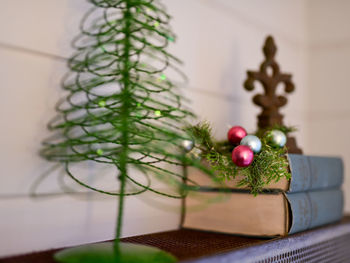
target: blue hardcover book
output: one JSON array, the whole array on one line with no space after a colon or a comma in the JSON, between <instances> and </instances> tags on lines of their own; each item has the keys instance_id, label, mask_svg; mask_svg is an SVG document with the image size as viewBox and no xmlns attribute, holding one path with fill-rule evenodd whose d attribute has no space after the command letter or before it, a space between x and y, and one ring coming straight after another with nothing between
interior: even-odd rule
<instances>
[{"instance_id":1,"label":"blue hardcover book","mask_svg":"<svg viewBox=\"0 0 350 263\"><path fill-rule=\"evenodd\" d=\"M341 219L343 215L344 200L343 199L343 192L338 189L326 189L328 190L317 191L303 192L287 194L286 195L287 200L289 204L289 212L292 217L291 219L289 233L294 233L309 229L329 223L337 221Z\"/></svg>"},{"instance_id":2,"label":"blue hardcover book","mask_svg":"<svg viewBox=\"0 0 350 263\"><path fill-rule=\"evenodd\" d=\"M327 188L336 187L342 185L343 181L344 172L343 163L342 159L338 157L330 157L316 156L293 154L288 154L289 165L292 175L289 185L288 192L297 192L310 190Z\"/></svg>"},{"instance_id":3,"label":"blue hardcover book","mask_svg":"<svg viewBox=\"0 0 350 263\"><path fill-rule=\"evenodd\" d=\"M281 192L261 194L255 197L248 193L232 191L233 192L224 192L212 189L203 189L199 191L191 191L186 200L186 210L183 227L202 230L244 235L257 236L280 236L298 232L338 221L343 217L343 192L338 188L327 189L303 192L287 193Z\"/></svg>"},{"instance_id":4,"label":"blue hardcover book","mask_svg":"<svg viewBox=\"0 0 350 263\"><path fill-rule=\"evenodd\" d=\"M289 161L289 167L291 174L291 181L284 178L280 179L278 182L274 182L267 186L266 189L271 190L283 191L289 193L337 187L341 186L343 182L344 171L342 158L336 157L329 157L293 154L288 154L287 157ZM217 183L213 182L210 178L194 168L189 168L188 174L190 179L194 181L199 185L203 187L221 187L224 185ZM237 176L237 177L224 183L225 186L234 189L238 189L237 184L243 177Z\"/></svg>"}]
</instances>

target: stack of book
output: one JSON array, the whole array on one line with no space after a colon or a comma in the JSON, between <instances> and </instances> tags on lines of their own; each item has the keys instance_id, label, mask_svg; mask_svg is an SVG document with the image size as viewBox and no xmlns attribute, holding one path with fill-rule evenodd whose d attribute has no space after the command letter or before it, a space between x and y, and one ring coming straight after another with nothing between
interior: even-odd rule
<instances>
[{"instance_id":1,"label":"stack of book","mask_svg":"<svg viewBox=\"0 0 350 263\"><path fill-rule=\"evenodd\" d=\"M312 156L295 154L288 154L289 166L292 175L290 180L284 179L272 184L256 197L250 194L248 189L236 188L238 178L227 183L224 187L211 181L208 177L195 170L188 170L188 177L201 185L198 190L190 192L185 201L186 206L183 227L188 228L244 235L259 236L277 236L291 234L338 221L343 217L343 193L341 189L344 176L343 162L341 158Z\"/></svg>"}]
</instances>

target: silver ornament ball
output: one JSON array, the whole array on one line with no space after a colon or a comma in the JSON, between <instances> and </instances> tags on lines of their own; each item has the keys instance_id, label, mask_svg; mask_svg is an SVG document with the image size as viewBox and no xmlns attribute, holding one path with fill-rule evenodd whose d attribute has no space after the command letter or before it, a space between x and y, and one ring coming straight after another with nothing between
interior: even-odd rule
<instances>
[{"instance_id":1,"label":"silver ornament ball","mask_svg":"<svg viewBox=\"0 0 350 263\"><path fill-rule=\"evenodd\" d=\"M275 147L281 147L285 146L286 142L287 142L287 138L285 134L282 131L278 130L274 130L270 131L268 136L268 140L271 145Z\"/></svg>"},{"instance_id":2,"label":"silver ornament ball","mask_svg":"<svg viewBox=\"0 0 350 263\"><path fill-rule=\"evenodd\" d=\"M257 136L251 135L247 135L242 139L240 143L241 145L245 145L249 147L255 153L259 153L261 150L262 144L260 140Z\"/></svg>"},{"instance_id":3,"label":"silver ornament ball","mask_svg":"<svg viewBox=\"0 0 350 263\"><path fill-rule=\"evenodd\" d=\"M183 149L187 152L189 152L193 149L194 145L194 142L190 140L184 140L182 141L182 145Z\"/></svg>"}]
</instances>

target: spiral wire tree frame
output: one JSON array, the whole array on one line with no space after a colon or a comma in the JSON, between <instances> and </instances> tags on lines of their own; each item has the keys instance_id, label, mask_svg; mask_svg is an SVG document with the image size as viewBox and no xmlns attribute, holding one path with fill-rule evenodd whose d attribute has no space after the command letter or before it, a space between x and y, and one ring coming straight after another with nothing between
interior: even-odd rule
<instances>
[{"instance_id":1,"label":"spiral wire tree frame","mask_svg":"<svg viewBox=\"0 0 350 263\"><path fill-rule=\"evenodd\" d=\"M57 104L58 115L48 125L54 135L45 140L41 155L48 160L62 163L67 174L79 184L94 191L119 197L119 203L115 239L113 247L114 256L122 255L120 241L123 217L124 196L138 194L148 191L174 198L183 198L184 190L176 194L163 192L152 187L152 175L178 188L184 183L185 175L170 167L179 167L185 165L195 166L210 174L197 159L183 153L182 142L191 139L185 128L189 119L195 115L183 105L184 99L180 94L179 89L169 77L176 74L183 76L177 65L181 62L166 50L169 44L175 41L175 36L172 32L169 25L170 16L164 11L164 7L158 0L89 0L94 6L84 17L80 26L81 34L72 42L77 52L68 62L70 71L63 80L63 88L69 94ZM109 191L95 187L84 182L72 172L71 164L90 161L115 167L118 172L119 191ZM129 175L130 168L144 175L146 179L141 182ZM135 191L130 192L126 191L126 183L133 183Z\"/></svg>"}]
</instances>

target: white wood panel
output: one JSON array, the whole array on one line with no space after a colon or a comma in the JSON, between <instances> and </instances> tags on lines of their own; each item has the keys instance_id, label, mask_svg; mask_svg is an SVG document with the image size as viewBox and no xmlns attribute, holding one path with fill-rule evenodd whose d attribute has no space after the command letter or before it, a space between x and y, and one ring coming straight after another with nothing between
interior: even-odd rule
<instances>
[{"instance_id":1,"label":"white wood panel","mask_svg":"<svg viewBox=\"0 0 350 263\"><path fill-rule=\"evenodd\" d=\"M76 0L33 0L29 1L17 0L2 0L0 12L0 43L7 43L40 51L63 56L67 56L71 53L70 42L73 36L77 34L78 25L82 15L91 5L86 1Z\"/></svg>"},{"instance_id":2,"label":"white wood panel","mask_svg":"<svg viewBox=\"0 0 350 263\"><path fill-rule=\"evenodd\" d=\"M339 48L335 47L330 49L321 49L311 50L309 67L310 85L311 89L310 90L309 99L310 103L309 107L311 111L325 111L331 113L331 112L350 111L349 96L349 89L348 80L350 72L350 45L345 48Z\"/></svg>"},{"instance_id":3,"label":"white wood panel","mask_svg":"<svg viewBox=\"0 0 350 263\"><path fill-rule=\"evenodd\" d=\"M87 1L75 0L34 0L30 1L16 0L2 0L2 7L0 11L0 41L59 55L68 55L70 50L69 43L71 38L77 31L80 18L91 5ZM267 31L272 32L282 37L287 36L285 40L292 43L299 43L298 45L305 43L305 26L304 28L306 13L305 4L303 0L281 2L277 0L268 0L263 2L258 0L240 1L242 0L222 0L213 2L206 0L165 0L164 2L168 7L170 13L179 20L181 20L189 26L195 24L203 29L207 28L209 33L215 33L216 30L209 31L210 28L200 25L207 20L210 22L215 22L229 30L233 23L220 23L226 20L222 18L228 16L249 28L258 31ZM212 13L208 14L208 10ZM222 15L214 15L218 13ZM205 19L200 19L204 16Z\"/></svg>"},{"instance_id":4,"label":"white wood panel","mask_svg":"<svg viewBox=\"0 0 350 263\"><path fill-rule=\"evenodd\" d=\"M305 95L307 91L305 86L307 62L304 44L295 45L287 39L281 37L278 30L261 26L255 27L239 17L236 17L234 12L224 12L220 7L220 2L207 4L211 1L188 1L185 8L176 1L167 0L167 5L174 17L173 23L175 32L178 32L178 41L173 48L175 54L183 58L185 62L184 69L189 78L191 86L234 97L243 104L250 95L242 87L248 69L257 70L263 59L262 48L266 36L270 34L274 35L279 49L277 59L281 66L282 71L292 73L297 87L297 92L291 96L291 103L294 97L298 99L298 105L292 103L288 105L294 109L306 110ZM261 5L256 5L250 12L254 14L259 12ZM237 5L237 9L242 8L246 5L242 3ZM304 31L303 27L296 27L295 31ZM276 18L275 24L283 23ZM287 15L286 20L290 19Z\"/></svg>"},{"instance_id":5,"label":"white wood panel","mask_svg":"<svg viewBox=\"0 0 350 263\"><path fill-rule=\"evenodd\" d=\"M0 68L0 75L1 81L0 96L4 98L0 106L0 119L2 123L2 135L0 138L0 144L2 148L0 152L0 156L2 163L0 170L1 175L6 178L4 183L0 185L0 192L4 194L12 192L19 193L27 192L31 183L42 172L46 169L47 163L41 160L38 155L42 140L49 134L46 128L47 123L55 115L54 108L55 104L61 96L59 82L65 70L65 64L36 56L10 51L0 50L0 55L1 59Z\"/></svg>"},{"instance_id":6,"label":"white wood panel","mask_svg":"<svg viewBox=\"0 0 350 263\"><path fill-rule=\"evenodd\" d=\"M255 1L230 2L226 1L216 2L214 4L208 1L195 0L177 1L167 0L163 1L174 18L172 24L179 40L171 49L173 53L184 60L185 64L183 68L190 80L190 86L234 96L239 100L246 98L247 94L242 88L246 69L256 69L262 59L261 49L265 38L268 34L273 34L276 38L277 44L279 48L278 59L282 66L282 70L293 73L298 89L297 97L304 98L303 83L305 78L303 44L295 45L293 41L298 34L298 39L302 38L304 29L301 25L303 20L298 18L296 22L292 22L288 11L291 7L300 17L304 6L298 1L284 5L278 4L275 0L263 5ZM70 40L77 34L79 21L89 5L82 1L75 0L71 1L37 0L19 4L19 0L5 0L4 7L0 12L0 42L10 43L19 46L67 57L72 51L69 46ZM300 100L298 108L305 109L305 103ZM268 17L268 24L261 23L262 17ZM288 28L294 30L283 30L284 25ZM271 23L279 26L271 28ZM236 15L236 11L244 15ZM251 18L258 15L258 19ZM287 33L289 37L284 37Z\"/></svg>"},{"instance_id":7,"label":"white wood panel","mask_svg":"<svg viewBox=\"0 0 350 263\"><path fill-rule=\"evenodd\" d=\"M79 197L65 196L50 198L38 198L32 199L26 198L4 199L0 199L0 208L1 212L0 229L1 236L0 241L0 256L9 255L28 252L92 242L109 240L113 238L115 230L115 222L117 207L117 202L115 198L111 197L105 197L101 199L101 195L96 194L90 195L85 198ZM179 222L179 209L180 205L178 200L160 197L150 193L139 196L126 198L124 219L123 236L129 236L173 229L177 229Z\"/></svg>"},{"instance_id":8,"label":"white wood panel","mask_svg":"<svg viewBox=\"0 0 350 263\"><path fill-rule=\"evenodd\" d=\"M311 0L306 2L308 9L308 17L309 43L312 48L316 48L320 47L329 48L333 45L340 46L350 46L350 33L348 29L349 21L350 1L346 0Z\"/></svg>"},{"instance_id":9,"label":"white wood panel","mask_svg":"<svg viewBox=\"0 0 350 263\"><path fill-rule=\"evenodd\" d=\"M309 66L308 70L309 74L309 111L308 122L309 130L308 143L310 152L314 154L334 155L338 155L343 157L345 165L345 184L342 188L345 190L346 202L345 211L350 212L350 175L347 168L350 164L350 146L348 138L350 131L350 115L348 79L350 64L350 37L348 27L350 20L349 16L350 6L350 2L341 0L330 1L326 0L312 0L307 2L309 16L307 25L309 33Z\"/></svg>"},{"instance_id":10,"label":"white wood panel","mask_svg":"<svg viewBox=\"0 0 350 263\"><path fill-rule=\"evenodd\" d=\"M272 0L266 0L262 1L258 0L219 0L215 1L207 0L200 0L201 2L218 10L224 15L229 15L233 18L242 22L248 26L254 28L258 31L269 31L283 40L299 47L307 45L307 29L305 25L309 14L306 7L307 1L301 0L286 1Z\"/></svg>"}]
</instances>

